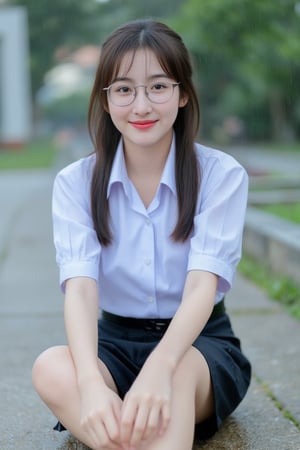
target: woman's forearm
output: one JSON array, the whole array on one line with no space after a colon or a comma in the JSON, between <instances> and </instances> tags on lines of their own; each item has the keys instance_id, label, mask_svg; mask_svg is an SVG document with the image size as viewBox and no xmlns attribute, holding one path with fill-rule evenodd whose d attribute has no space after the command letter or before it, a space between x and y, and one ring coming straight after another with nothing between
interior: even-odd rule
<instances>
[{"instance_id":1,"label":"woman's forearm","mask_svg":"<svg viewBox=\"0 0 300 450\"><path fill-rule=\"evenodd\" d=\"M170 324L168 329L164 336L151 356L155 356L162 360L167 361L171 366L174 371L183 356L203 329L207 322L214 306L215 296L217 284L217 276L211 273L202 271L193 271L188 274L183 296L182 302Z\"/></svg>"},{"instance_id":2,"label":"woman's forearm","mask_svg":"<svg viewBox=\"0 0 300 450\"><path fill-rule=\"evenodd\" d=\"M98 337L97 333L98 311L98 299L96 282L88 278L78 277L67 281L65 300L65 324L67 337L70 349L76 370L78 382L79 386L87 381L100 376L98 365L97 350L97 341Z\"/></svg>"}]
</instances>

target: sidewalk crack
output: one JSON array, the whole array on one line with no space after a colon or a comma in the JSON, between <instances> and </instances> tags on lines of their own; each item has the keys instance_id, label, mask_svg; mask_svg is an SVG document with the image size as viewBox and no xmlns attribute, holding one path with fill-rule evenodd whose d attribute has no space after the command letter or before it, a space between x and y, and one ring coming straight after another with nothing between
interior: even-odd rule
<instances>
[{"instance_id":1,"label":"sidewalk crack","mask_svg":"<svg viewBox=\"0 0 300 450\"><path fill-rule=\"evenodd\" d=\"M264 381L257 375L253 373L253 377L258 384L262 389L267 396L282 415L287 419L299 430L300 430L300 424L299 422L294 416L283 404L276 396L268 384Z\"/></svg>"}]
</instances>

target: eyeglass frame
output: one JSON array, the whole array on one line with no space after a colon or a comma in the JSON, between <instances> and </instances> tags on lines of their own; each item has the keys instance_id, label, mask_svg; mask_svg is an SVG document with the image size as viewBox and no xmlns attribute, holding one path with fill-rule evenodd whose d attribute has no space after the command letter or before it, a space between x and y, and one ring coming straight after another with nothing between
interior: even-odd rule
<instances>
[{"instance_id":1,"label":"eyeglass frame","mask_svg":"<svg viewBox=\"0 0 300 450\"><path fill-rule=\"evenodd\" d=\"M178 82L174 83L170 82L168 82L172 87L173 88L172 93L168 100L162 102L158 102L154 101L149 98L149 93L147 90L147 85L139 85L133 86L134 91L134 95L132 101L125 105L120 105L116 104L110 100L115 106L121 107L125 107L131 105L135 100L137 96L137 88L139 87L143 87L144 89L145 94L147 98L151 103L158 104L163 104L168 102L173 96L175 87L180 85L182 83ZM102 90L107 92L108 97L110 98L110 88L117 82L112 82L109 86L102 89Z\"/></svg>"}]
</instances>

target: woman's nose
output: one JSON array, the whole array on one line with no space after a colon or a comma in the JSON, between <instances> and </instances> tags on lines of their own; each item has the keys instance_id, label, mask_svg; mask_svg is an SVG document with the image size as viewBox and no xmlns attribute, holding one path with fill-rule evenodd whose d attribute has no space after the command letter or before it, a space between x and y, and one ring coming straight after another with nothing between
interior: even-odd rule
<instances>
[{"instance_id":1,"label":"woman's nose","mask_svg":"<svg viewBox=\"0 0 300 450\"><path fill-rule=\"evenodd\" d=\"M146 88L145 86L137 86L136 89L136 93L135 98L133 104L136 111L141 112L151 110L152 106L150 101L147 95Z\"/></svg>"}]
</instances>

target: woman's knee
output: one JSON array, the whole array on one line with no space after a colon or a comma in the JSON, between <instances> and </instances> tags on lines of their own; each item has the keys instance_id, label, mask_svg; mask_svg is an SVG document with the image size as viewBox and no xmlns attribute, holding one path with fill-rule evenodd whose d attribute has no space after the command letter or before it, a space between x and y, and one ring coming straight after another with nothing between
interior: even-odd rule
<instances>
[{"instance_id":1,"label":"woman's knee","mask_svg":"<svg viewBox=\"0 0 300 450\"><path fill-rule=\"evenodd\" d=\"M54 403L59 402L63 395L64 396L72 382L74 376L73 371L73 365L68 347L64 346L56 346L58 347L53 347L46 350L39 355L34 364L32 370L32 378L33 386L44 401Z\"/></svg>"},{"instance_id":2,"label":"woman's knee","mask_svg":"<svg viewBox=\"0 0 300 450\"><path fill-rule=\"evenodd\" d=\"M176 385L180 387L184 382L187 387L194 391L197 389L198 380L202 378L201 376L204 368L203 365L203 358L199 351L192 347L190 350L188 350L182 359L177 368L174 375L173 380Z\"/></svg>"},{"instance_id":3,"label":"woman's knee","mask_svg":"<svg viewBox=\"0 0 300 450\"><path fill-rule=\"evenodd\" d=\"M178 367L173 378L174 385L173 386L175 390L179 390L179 392L183 392L183 386L185 386L185 397L190 396L190 398L195 400L196 411L196 415L199 416L199 411L201 411L205 418L206 412L210 414L213 412L214 407L212 386L209 368L205 359L203 356L196 348L192 347L185 355Z\"/></svg>"}]
</instances>

